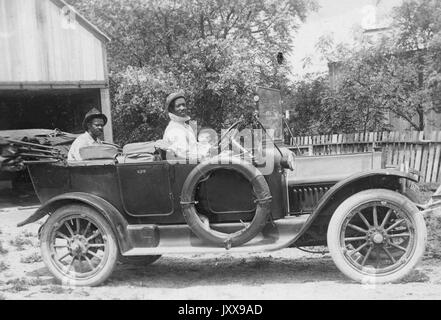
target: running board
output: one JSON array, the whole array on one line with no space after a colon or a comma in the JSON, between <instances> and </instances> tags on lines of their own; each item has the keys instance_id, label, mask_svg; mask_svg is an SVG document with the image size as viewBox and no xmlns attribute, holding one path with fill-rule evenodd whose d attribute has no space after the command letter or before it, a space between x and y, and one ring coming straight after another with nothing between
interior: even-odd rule
<instances>
[{"instance_id":1,"label":"running board","mask_svg":"<svg viewBox=\"0 0 441 320\"><path fill-rule=\"evenodd\" d=\"M133 248L121 254L125 256L160 255L167 254L187 254L210 253L235 253L254 252L271 251L280 249L289 246L291 242L299 233L310 215L287 217L267 224L261 232L254 238L245 244L237 247L232 247L228 249L224 247L214 246L198 238L187 225L130 225L128 229L133 246ZM212 224L210 228L223 232L235 232L244 226L239 223Z\"/></svg>"}]
</instances>

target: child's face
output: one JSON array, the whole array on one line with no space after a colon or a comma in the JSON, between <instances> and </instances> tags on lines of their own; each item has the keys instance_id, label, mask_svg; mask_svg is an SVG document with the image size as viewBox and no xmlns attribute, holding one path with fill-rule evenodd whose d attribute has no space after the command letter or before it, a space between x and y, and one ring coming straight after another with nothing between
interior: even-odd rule
<instances>
[{"instance_id":1,"label":"child's face","mask_svg":"<svg viewBox=\"0 0 441 320\"><path fill-rule=\"evenodd\" d=\"M211 139L210 140L210 135L207 133L200 133L198 137L199 142L209 144Z\"/></svg>"}]
</instances>

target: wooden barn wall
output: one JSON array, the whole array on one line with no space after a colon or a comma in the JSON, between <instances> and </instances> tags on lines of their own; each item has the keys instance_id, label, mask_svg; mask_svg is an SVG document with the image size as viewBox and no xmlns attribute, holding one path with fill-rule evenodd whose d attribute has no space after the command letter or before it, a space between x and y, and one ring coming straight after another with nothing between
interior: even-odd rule
<instances>
[{"instance_id":1,"label":"wooden barn wall","mask_svg":"<svg viewBox=\"0 0 441 320\"><path fill-rule=\"evenodd\" d=\"M76 21L69 22L59 7L49 0L0 0L0 82L26 82L87 81L106 81L104 44L92 33L87 30Z\"/></svg>"}]
</instances>

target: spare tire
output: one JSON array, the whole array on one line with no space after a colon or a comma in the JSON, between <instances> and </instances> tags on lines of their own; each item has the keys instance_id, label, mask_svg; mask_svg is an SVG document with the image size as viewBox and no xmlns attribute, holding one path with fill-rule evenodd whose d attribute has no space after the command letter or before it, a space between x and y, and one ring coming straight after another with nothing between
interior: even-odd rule
<instances>
[{"instance_id":1,"label":"spare tire","mask_svg":"<svg viewBox=\"0 0 441 320\"><path fill-rule=\"evenodd\" d=\"M191 230L201 239L219 246L223 246L228 249L233 246L239 246L251 240L260 232L267 222L271 207L271 195L269 187L262 173L256 168L250 164L242 160L231 158L214 157L199 164L192 170L185 181L181 194L181 204L184 217ZM253 218L250 224L238 231L233 233L225 233L214 230L206 226L200 218L196 208L195 194L199 182L209 174L218 169L223 169L234 170L242 175L251 183L256 199L257 207Z\"/></svg>"}]
</instances>

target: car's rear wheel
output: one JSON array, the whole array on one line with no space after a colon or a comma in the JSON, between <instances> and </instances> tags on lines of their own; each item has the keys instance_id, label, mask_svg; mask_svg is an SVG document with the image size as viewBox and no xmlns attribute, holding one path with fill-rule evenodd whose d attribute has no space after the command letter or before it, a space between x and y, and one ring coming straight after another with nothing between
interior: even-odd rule
<instances>
[{"instance_id":1,"label":"car's rear wheel","mask_svg":"<svg viewBox=\"0 0 441 320\"><path fill-rule=\"evenodd\" d=\"M40 243L43 260L51 272L62 284L76 286L95 286L100 284L108 278L114 269L118 255L118 248L115 236L109 224L104 217L92 208L84 205L73 204L64 206L58 209L48 218L41 231Z\"/></svg>"},{"instance_id":2,"label":"car's rear wheel","mask_svg":"<svg viewBox=\"0 0 441 320\"><path fill-rule=\"evenodd\" d=\"M360 192L346 199L337 209L333 215L328 226L327 241L330 253L335 263L342 273L354 280L364 283L383 283L397 281L406 275L414 268L421 258L425 249L427 233L424 218L419 214L416 206L408 199L399 193L384 189L374 189Z\"/></svg>"}]
</instances>

